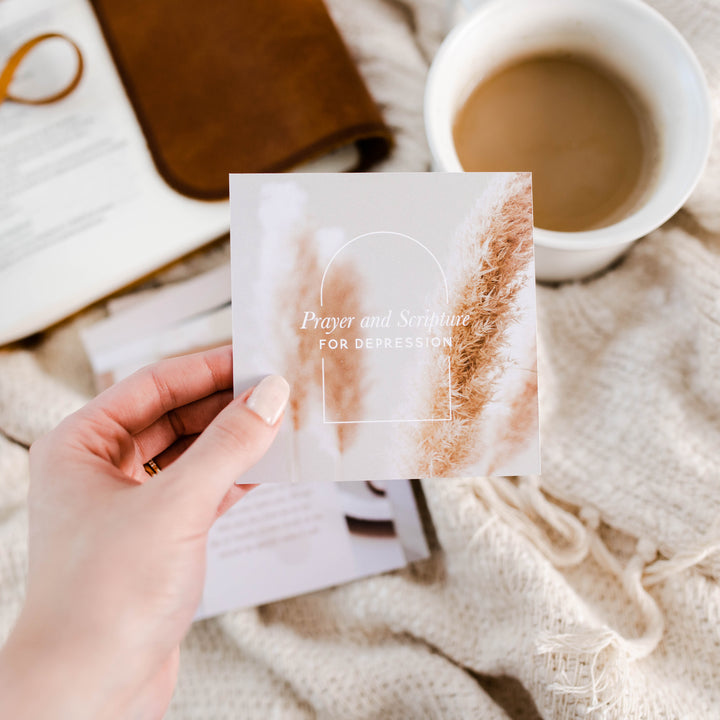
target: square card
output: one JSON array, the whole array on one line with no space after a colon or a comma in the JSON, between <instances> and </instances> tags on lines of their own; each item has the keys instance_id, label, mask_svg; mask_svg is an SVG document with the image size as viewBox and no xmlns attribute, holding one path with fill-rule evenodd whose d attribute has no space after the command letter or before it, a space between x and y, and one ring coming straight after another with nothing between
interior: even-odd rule
<instances>
[{"instance_id":1,"label":"square card","mask_svg":"<svg viewBox=\"0 0 720 720\"><path fill-rule=\"evenodd\" d=\"M366 174L234 174L230 180L234 386L238 395L269 373L283 374L291 385L291 396L277 439L268 454L245 478L247 482L336 480L373 481L413 477L432 478L539 473L536 328L530 173L374 173Z\"/></svg>"}]
</instances>

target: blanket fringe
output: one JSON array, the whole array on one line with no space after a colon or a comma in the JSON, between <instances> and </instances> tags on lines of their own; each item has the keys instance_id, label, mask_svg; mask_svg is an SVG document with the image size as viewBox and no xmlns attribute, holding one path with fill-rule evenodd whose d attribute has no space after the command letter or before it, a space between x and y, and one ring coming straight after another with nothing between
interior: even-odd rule
<instances>
[{"instance_id":1,"label":"blanket fringe","mask_svg":"<svg viewBox=\"0 0 720 720\"><path fill-rule=\"evenodd\" d=\"M648 587L655 585L678 573L701 564L710 557L720 552L720 521L716 521L700 541L675 554L672 558L666 559L662 558L647 566L643 574L643 584Z\"/></svg>"},{"instance_id":2,"label":"blanket fringe","mask_svg":"<svg viewBox=\"0 0 720 720\"><path fill-rule=\"evenodd\" d=\"M537 646L537 653L551 655L563 661L558 670L558 680L550 684L549 689L561 695L574 697L585 704L586 714L591 715L601 710L606 711L620 702L622 697L623 680L628 670L629 659L622 646L622 640L612 629L603 631L582 631L574 633L541 636Z\"/></svg>"},{"instance_id":3,"label":"blanket fringe","mask_svg":"<svg viewBox=\"0 0 720 720\"><path fill-rule=\"evenodd\" d=\"M625 565L610 551L600 535L600 515L594 508L581 508L578 514L565 509L544 494L536 477L512 478L476 478L472 484L474 493L494 515L522 534L558 568L575 566L590 556L619 582L641 618L643 630L638 637L626 637L612 628L580 629L574 632L542 635L537 648L539 654L551 654L562 660L561 678L550 687L553 691L582 699L587 703L586 712L592 714L601 709L605 712L620 702L630 662L640 660L650 655L662 640L665 624L663 613L646 588L700 563L713 553L720 551L720 534L715 527L702 542L668 559L657 559L657 546L642 537L637 542L634 555Z\"/></svg>"},{"instance_id":4,"label":"blanket fringe","mask_svg":"<svg viewBox=\"0 0 720 720\"><path fill-rule=\"evenodd\" d=\"M518 484L514 483L510 478L497 477L474 479L473 489L477 497L502 520L525 536L550 559L556 567L566 567L576 565L585 558L589 549L589 537L586 529L578 518L547 500L540 489L536 480L528 479ZM545 532L538 520L544 521L558 535L563 539L561 544Z\"/></svg>"}]
</instances>

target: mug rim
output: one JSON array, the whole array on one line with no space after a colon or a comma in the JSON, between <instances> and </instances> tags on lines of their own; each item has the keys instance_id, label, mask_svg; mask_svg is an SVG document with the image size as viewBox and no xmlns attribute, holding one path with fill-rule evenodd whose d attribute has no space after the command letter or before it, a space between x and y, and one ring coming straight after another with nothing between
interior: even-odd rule
<instances>
[{"instance_id":1,"label":"mug rim","mask_svg":"<svg viewBox=\"0 0 720 720\"><path fill-rule=\"evenodd\" d=\"M580 231L555 231L533 226L535 243L554 249L589 250L629 244L643 237L663 224L682 207L695 188L704 171L710 153L712 141L712 110L706 76L696 55L689 43L674 25L661 13L641 0L613 0L616 6L630 6L640 10L669 33L687 60L701 89L699 111L702 134L695 154L695 168L674 201L662 211L646 212L650 203L644 204L625 218L603 227ZM487 0L474 9L467 18L453 28L443 41L432 62L427 76L424 97L424 118L427 140L433 160L438 164L438 169L451 172L466 172L460 163L454 143L450 142L449 157L443 158L438 150L436 138L437 134L431 104L433 92L446 57L450 56L454 48L473 32L475 26L481 23L489 7L502 4L507 6L507 0Z\"/></svg>"}]
</instances>

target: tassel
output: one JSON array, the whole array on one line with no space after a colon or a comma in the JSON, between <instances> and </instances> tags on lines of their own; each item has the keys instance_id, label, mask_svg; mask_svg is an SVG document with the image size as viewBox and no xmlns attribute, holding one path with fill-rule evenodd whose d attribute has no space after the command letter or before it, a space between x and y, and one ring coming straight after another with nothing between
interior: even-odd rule
<instances>
[{"instance_id":1,"label":"tassel","mask_svg":"<svg viewBox=\"0 0 720 720\"><path fill-rule=\"evenodd\" d=\"M472 481L473 492L485 505L505 522L523 535L536 547L557 567L566 567L576 565L586 557L589 549L589 536L583 524L571 513L549 502L540 490L536 480L522 478L517 486L510 478L496 477L498 478L477 478ZM562 540L562 545L544 532L538 520L544 521Z\"/></svg>"},{"instance_id":2,"label":"tassel","mask_svg":"<svg viewBox=\"0 0 720 720\"><path fill-rule=\"evenodd\" d=\"M643 577L643 584L649 587L659 583L678 573L699 565L712 555L720 552L720 534L717 521L700 541L677 553L671 559L658 559L646 568Z\"/></svg>"}]
</instances>

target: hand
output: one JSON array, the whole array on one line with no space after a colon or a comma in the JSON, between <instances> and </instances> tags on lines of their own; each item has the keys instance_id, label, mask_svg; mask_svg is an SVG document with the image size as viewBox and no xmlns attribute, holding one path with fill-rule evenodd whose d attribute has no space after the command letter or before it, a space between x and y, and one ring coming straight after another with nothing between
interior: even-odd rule
<instances>
[{"instance_id":1,"label":"hand","mask_svg":"<svg viewBox=\"0 0 720 720\"><path fill-rule=\"evenodd\" d=\"M203 591L207 534L217 516L246 494L251 486L234 485L239 476L264 454L275 436L288 395L288 384L280 377L265 378L252 392L232 401L232 361L230 347L155 364L111 387L32 446L30 455L29 528L29 567L26 602L19 620L0 657L0 716L23 718L160 718L165 712L177 679L178 645L190 625ZM150 478L142 464L155 457L161 472Z\"/></svg>"}]
</instances>

